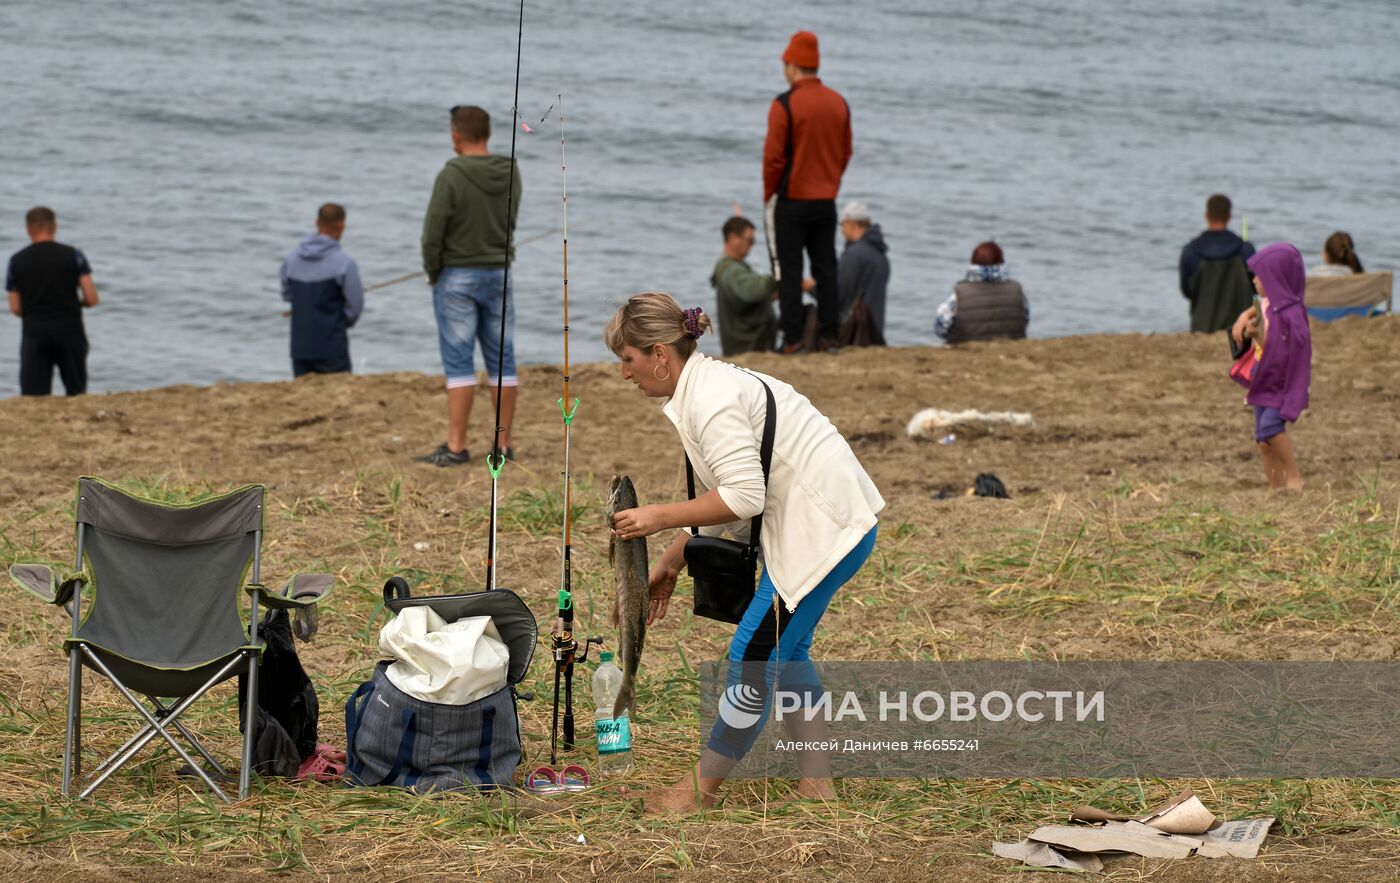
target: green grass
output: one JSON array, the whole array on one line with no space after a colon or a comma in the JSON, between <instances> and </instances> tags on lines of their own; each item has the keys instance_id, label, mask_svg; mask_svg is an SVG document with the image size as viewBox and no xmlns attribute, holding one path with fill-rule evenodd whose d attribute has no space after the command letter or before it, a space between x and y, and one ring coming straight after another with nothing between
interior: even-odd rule
<instances>
[{"instance_id":1,"label":"green grass","mask_svg":"<svg viewBox=\"0 0 1400 883\"><path fill-rule=\"evenodd\" d=\"M1084 802L1126 812L1142 811L1187 786L1224 818L1276 815L1290 837L1374 830L1400 846L1400 784L1373 780L847 780L833 807L795 802L789 781L737 781L720 809L684 822L642 818L610 780L591 792L541 806L501 798L425 797L389 790L259 783L250 801L226 807L172 776L172 753L149 749L86 804L57 796L64 724L60 613L18 597L0 639L11 652L29 654L0 673L0 846L49 856L100 855L112 865L163 864L279 871L429 866L441 874L552 873L607 875L608 868L663 875L712 866L738 876L762 867L830 866L855 856L882 863L890 855L982 854L993 838L1014 838ZM1393 490L1371 483L1353 497L1308 513L1286 505L1235 506L1208 500L1150 503L1115 489L1077 510L1052 500L1027 531L1006 522L934 553L928 526L889 522L872 561L838 596L819 635L819 655L833 659L1032 658L1056 651L1056 643L1036 644L1028 634L1100 640L1139 659L1191 656L1195 640L1252 637L1267 643L1239 649L1243 658L1264 658L1341 634L1396 640L1399 516ZM272 502L268 578L326 568L339 580L313 649L323 739L339 743L342 703L373 664L382 612L381 581L399 572L421 593L479 590L480 575L458 565L459 547L481 539L485 514L446 498L426 500L395 472L362 471L333 492ZM692 762L699 744L697 664L722 654L727 633L692 623L681 589L670 629L653 631L643 668L636 733L640 766L626 780L641 788L674 778ZM556 555L562 502L558 489L536 488L510 494L501 504L501 537L546 559ZM537 697L521 706L527 766L548 759L552 675L547 656L551 562L532 603L541 620L541 644L523 687ZM71 517L55 507L0 514L0 555L59 561L71 550ZM119 743L132 723L115 693L87 673L87 765ZM580 632L605 634L609 582L594 535L583 533L576 544L596 565L574 570ZM227 684L191 711L189 722L221 757L236 757L235 692ZM201 483L158 477L127 484L157 498L178 502L208 490ZM576 677L580 759L591 750L589 667ZM600 519L598 496L585 488L573 498L579 523ZM1137 644L1115 644L1103 634L1130 635Z\"/></svg>"}]
</instances>

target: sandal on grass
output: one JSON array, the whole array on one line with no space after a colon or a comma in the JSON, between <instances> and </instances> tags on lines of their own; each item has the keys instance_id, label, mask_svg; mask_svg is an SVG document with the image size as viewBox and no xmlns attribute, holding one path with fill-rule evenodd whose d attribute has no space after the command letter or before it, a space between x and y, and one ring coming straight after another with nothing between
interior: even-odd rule
<instances>
[{"instance_id":1,"label":"sandal on grass","mask_svg":"<svg viewBox=\"0 0 1400 883\"><path fill-rule=\"evenodd\" d=\"M586 769L576 764L571 764L558 771L548 766L540 766L530 773L526 780L526 789L533 793L545 795L567 792L578 792L587 789L592 782Z\"/></svg>"},{"instance_id":2,"label":"sandal on grass","mask_svg":"<svg viewBox=\"0 0 1400 883\"><path fill-rule=\"evenodd\" d=\"M346 755L344 751L328 744L321 743L316 746L315 752L300 763L296 777L300 781L308 780L326 783L334 783L342 780L346 772Z\"/></svg>"}]
</instances>

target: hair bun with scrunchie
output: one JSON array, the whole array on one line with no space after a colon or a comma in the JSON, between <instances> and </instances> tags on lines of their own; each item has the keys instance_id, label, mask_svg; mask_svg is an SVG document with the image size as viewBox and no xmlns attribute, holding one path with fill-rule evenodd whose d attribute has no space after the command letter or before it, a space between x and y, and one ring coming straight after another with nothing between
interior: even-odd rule
<instances>
[{"instance_id":1,"label":"hair bun with scrunchie","mask_svg":"<svg viewBox=\"0 0 1400 883\"><path fill-rule=\"evenodd\" d=\"M703 312L701 308L689 308L683 310L683 325L688 336L692 339L698 339L704 332L699 323L699 319Z\"/></svg>"}]
</instances>

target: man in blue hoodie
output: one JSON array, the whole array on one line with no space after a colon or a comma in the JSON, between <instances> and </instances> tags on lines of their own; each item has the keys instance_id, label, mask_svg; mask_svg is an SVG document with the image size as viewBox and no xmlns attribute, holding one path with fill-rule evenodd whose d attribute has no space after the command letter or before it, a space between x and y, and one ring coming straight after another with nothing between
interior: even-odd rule
<instances>
[{"instance_id":1,"label":"man in blue hoodie","mask_svg":"<svg viewBox=\"0 0 1400 883\"><path fill-rule=\"evenodd\" d=\"M1179 266L1181 294L1190 302L1190 331L1209 333L1231 328L1237 316L1251 306L1254 294L1252 276L1245 262L1255 253L1253 246L1228 229L1232 211L1231 201L1224 194L1213 194L1206 202L1205 218L1207 229L1183 248Z\"/></svg>"},{"instance_id":2,"label":"man in blue hoodie","mask_svg":"<svg viewBox=\"0 0 1400 883\"><path fill-rule=\"evenodd\" d=\"M355 324L363 309L364 293L356 262L341 248L340 240L346 226L346 211L342 205L327 203L319 208L316 222L317 232L306 236L284 260L280 274L283 299L291 304L291 355L295 377L309 373L351 372L347 329Z\"/></svg>"}]
</instances>

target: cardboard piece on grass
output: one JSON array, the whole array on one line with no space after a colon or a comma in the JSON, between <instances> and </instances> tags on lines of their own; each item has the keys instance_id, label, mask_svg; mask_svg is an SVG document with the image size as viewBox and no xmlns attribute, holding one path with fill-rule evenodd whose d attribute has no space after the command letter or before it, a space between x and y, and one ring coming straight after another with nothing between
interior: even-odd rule
<instances>
[{"instance_id":1,"label":"cardboard piece on grass","mask_svg":"<svg viewBox=\"0 0 1400 883\"><path fill-rule=\"evenodd\" d=\"M1210 812L1190 790L1185 790L1146 814L1134 817L1110 812L1091 806L1078 807L1071 814L1071 821L1095 824L1111 821L1118 822L1137 821L1171 834L1199 835L1219 824L1219 820Z\"/></svg>"},{"instance_id":2,"label":"cardboard piece on grass","mask_svg":"<svg viewBox=\"0 0 1400 883\"><path fill-rule=\"evenodd\" d=\"M1014 843L993 842L992 853L998 857L1016 860L1033 867L1040 867L1097 872L1101 872L1104 864L1096 855L1084 853L1063 852L1043 843L1024 840Z\"/></svg>"},{"instance_id":3,"label":"cardboard piece on grass","mask_svg":"<svg viewBox=\"0 0 1400 883\"><path fill-rule=\"evenodd\" d=\"M1203 844L1197 851L1198 855L1211 858L1228 857L1251 859L1256 857L1274 821L1273 817L1226 822L1202 835Z\"/></svg>"},{"instance_id":4,"label":"cardboard piece on grass","mask_svg":"<svg viewBox=\"0 0 1400 883\"><path fill-rule=\"evenodd\" d=\"M1188 858L1203 841L1182 836L1166 834L1135 822L1110 822L1095 826L1073 825L1051 825L1038 828L1029 836L1030 840L1048 844L1058 848L1078 852L1126 852L1149 858Z\"/></svg>"},{"instance_id":5,"label":"cardboard piece on grass","mask_svg":"<svg viewBox=\"0 0 1400 883\"><path fill-rule=\"evenodd\" d=\"M1144 816L1138 817L1138 821L1157 829L1173 834L1199 835L1220 824L1216 818L1190 790L1179 793L1176 797Z\"/></svg>"}]
</instances>

